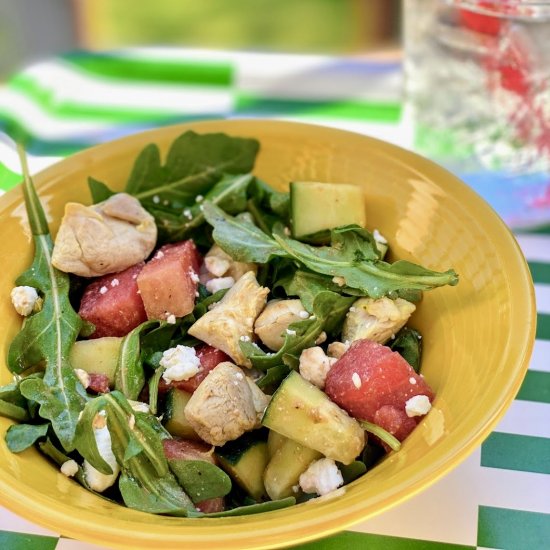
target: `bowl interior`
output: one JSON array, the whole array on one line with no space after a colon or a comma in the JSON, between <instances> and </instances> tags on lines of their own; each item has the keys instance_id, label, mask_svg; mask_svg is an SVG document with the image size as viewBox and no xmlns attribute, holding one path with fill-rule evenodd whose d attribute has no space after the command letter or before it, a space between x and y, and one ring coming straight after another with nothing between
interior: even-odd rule
<instances>
[{"instance_id":1,"label":"bowl interior","mask_svg":"<svg viewBox=\"0 0 550 550\"><path fill-rule=\"evenodd\" d=\"M394 258L407 259L441 271L452 267L460 274L460 285L427 292L410 324L423 333L424 353L422 372L437 393L433 409L404 444L401 451L390 456L368 474L345 488L337 498L325 498L285 510L249 517L191 520L154 516L116 506L89 493L63 475L33 449L16 456L7 450L2 436L0 443L0 501L16 512L66 535L112 546L176 548L185 542L195 548L256 548L296 543L331 533L380 512L423 489L463 460L487 435L513 399L527 367L534 337L535 315L533 291L525 261L512 235L492 210L466 186L438 166L411 153L373 139L333 129L286 122L233 120L195 123L150 131L79 153L34 177L54 235L66 201L90 202L86 179L90 175L122 190L135 156L144 145L155 141L164 153L173 139L189 127L200 132L218 131L260 139L261 149L254 173L283 190L291 180L306 180L355 183L364 186L369 229L377 228L388 238ZM12 378L5 365L7 349L21 322L10 305L9 292L17 275L30 263L32 252L21 191L17 188L0 199L3 268L0 273L2 333L0 340L0 383L8 383ZM12 422L0 418L1 435Z\"/></svg>"}]
</instances>

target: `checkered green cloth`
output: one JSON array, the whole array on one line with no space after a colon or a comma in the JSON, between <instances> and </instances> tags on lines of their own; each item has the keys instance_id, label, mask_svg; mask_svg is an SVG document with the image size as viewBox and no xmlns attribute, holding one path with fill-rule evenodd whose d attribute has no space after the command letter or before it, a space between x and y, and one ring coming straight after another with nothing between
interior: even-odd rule
<instances>
[{"instance_id":1,"label":"checkered green cloth","mask_svg":"<svg viewBox=\"0 0 550 550\"><path fill-rule=\"evenodd\" d=\"M196 119L239 117L274 117L325 124L367 134L411 148L413 134L401 107L401 65L397 62L370 59L247 53L209 52L194 50L134 49L104 54L74 53L31 66L12 77L0 90L0 193L19 183L18 162L10 139L2 139L2 132L25 143L33 173L84 147L148 128ZM300 547L314 550L347 549L394 550L487 548L513 550L534 550L550 548L550 320L550 231L541 230L517 235L532 272L537 297L538 325L534 356L520 392L496 430L463 464L430 488L406 502L343 533ZM85 550L92 545L63 538L0 508L0 543L4 548L23 550L62 549Z\"/></svg>"}]
</instances>

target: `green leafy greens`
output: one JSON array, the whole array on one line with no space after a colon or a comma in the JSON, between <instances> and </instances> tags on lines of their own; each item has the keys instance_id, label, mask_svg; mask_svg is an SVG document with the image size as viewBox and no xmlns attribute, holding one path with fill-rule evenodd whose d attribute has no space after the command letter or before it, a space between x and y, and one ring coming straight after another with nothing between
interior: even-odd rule
<instances>
[{"instance_id":1,"label":"green leafy greens","mask_svg":"<svg viewBox=\"0 0 550 550\"><path fill-rule=\"evenodd\" d=\"M44 365L44 379L35 378L22 381L20 385L21 395L40 404L40 415L51 422L56 435L66 451L74 449L74 437L79 414L86 402L86 393L69 362L69 352L81 329L82 321L69 302L69 276L52 266L51 257L53 246L46 219L27 168L24 151L19 148L24 177L23 187L29 222L35 246L35 255L31 267L17 278L16 284L34 287L39 291L43 301L41 309L25 319L21 330L11 343L8 354L8 366L13 373L23 373L29 368Z\"/></svg>"}]
</instances>

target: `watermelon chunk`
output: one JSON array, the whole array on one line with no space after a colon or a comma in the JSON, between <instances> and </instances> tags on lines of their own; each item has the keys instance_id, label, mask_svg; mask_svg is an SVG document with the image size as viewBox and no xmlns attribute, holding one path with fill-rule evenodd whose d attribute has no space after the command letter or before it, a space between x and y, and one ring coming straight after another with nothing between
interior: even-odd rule
<instances>
[{"instance_id":1,"label":"watermelon chunk","mask_svg":"<svg viewBox=\"0 0 550 550\"><path fill-rule=\"evenodd\" d=\"M137 281L148 319L168 320L171 315L177 317L183 317L193 311L198 283L198 274L200 266L200 256L193 241L189 240L177 243L164 245L156 253L139 274Z\"/></svg>"},{"instance_id":2,"label":"watermelon chunk","mask_svg":"<svg viewBox=\"0 0 550 550\"><path fill-rule=\"evenodd\" d=\"M98 393L106 393L110 391L110 383L109 379L107 375L102 373L89 373L89 379L90 381L87 389L93 392Z\"/></svg>"},{"instance_id":3,"label":"watermelon chunk","mask_svg":"<svg viewBox=\"0 0 550 550\"><path fill-rule=\"evenodd\" d=\"M136 280L145 263L141 262L121 272L104 276L89 284L84 293L80 304L79 315L85 320L94 324L96 328L90 338L96 338L108 336L124 336L147 319L142 300L138 292Z\"/></svg>"},{"instance_id":4,"label":"watermelon chunk","mask_svg":"<svg viewBox=\"0 0 550 550\"><path fill-rule=\"evenodd\" d=\"M209 372L215 368L219 363L232 360L222 351L209 345L205 344L196 348L196 354L200 361L201 369L196 375L187 380L166 382L162 378L159 383L159 393L165 393L172 387L184 390L190 393L194 392L202 381L205 379Z\"/></svg>"},{"instance_id":5,"label":"watermelon chunk","mask_svg":"<svg viewBox=\"0 0 550 550\"><path fill-rule=\"evenodd\" d=\"M331 368L326 379L325 391L332 400L354 417L377 424L401 441L405 439L418 423L420 416L410 418L406 413L405 404L410 398L417 395L426 395L432 401L434 393L422 377L416 373L403 357L389 348L369 340L357 340L350 348Z\"/></svg>"},{"instance_id":6,"label":"watermelon chunk","mask_svg":"<svg viewBox=\"0 0 550 550\"><path fill-rule=\"evenodd\" d=\"M203 460L215 464L216 460L213 454L213 448L212 446L202 442L193 441L175 438L173 439L164 439L162 442L165 456L169 460Z\"/></svg>"}]
</instances>

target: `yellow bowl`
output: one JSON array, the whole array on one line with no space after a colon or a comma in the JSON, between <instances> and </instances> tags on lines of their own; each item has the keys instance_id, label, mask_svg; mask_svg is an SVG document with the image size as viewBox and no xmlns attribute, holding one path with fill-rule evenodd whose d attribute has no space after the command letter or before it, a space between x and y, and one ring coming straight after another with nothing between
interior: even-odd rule
<instances>
[{"instance_id":1,"label":"yellow bowl","mask_svg":"<svg viewBox=\"0 0 550 550\"><path fill-rule=\"evenodd\" d=\"M292 508L248 517L197 519L183 519L150 515L116 505L93 495L63 475L34 449L16 455L8 452L2 436L0 443L0 502L23 517L70 537L119 548L156 548L233 549L266 548L299 543L328 535L379 513L420 492L460 463L490 432L518 392L531 353L535 331L534 292L526 262L511 233L490 207L463 183L438 166L414 154L378 140L329 128L278 121L231 120L194 123L159 129L101 145L75 155L34 177L54 234L66 201L90 201L86 182L89 175L121 189L139 149L153 141L165 152L172 139L189 128L202 132L218 132L259 138L262 147L254 173L283 190L292 179L358 183L365 188L368 227L377 228L388 238L394 257L412 260L439 271L453 267L460 275L460 285L428 291L411 323L424 334L423 373L437 394L432 411L405 442L401 451L387 457L380 465L344 489L342 496L318 499ZM17 275L30 263L32 250L20 188L7 193L0 201L0 225L3 265L0 275L2 329L0 379L3 384L12 380L4 362L9 344L21 324L7 297ZM0 418L1 435L12 422Z\"/></svg>"}]
</instances>

